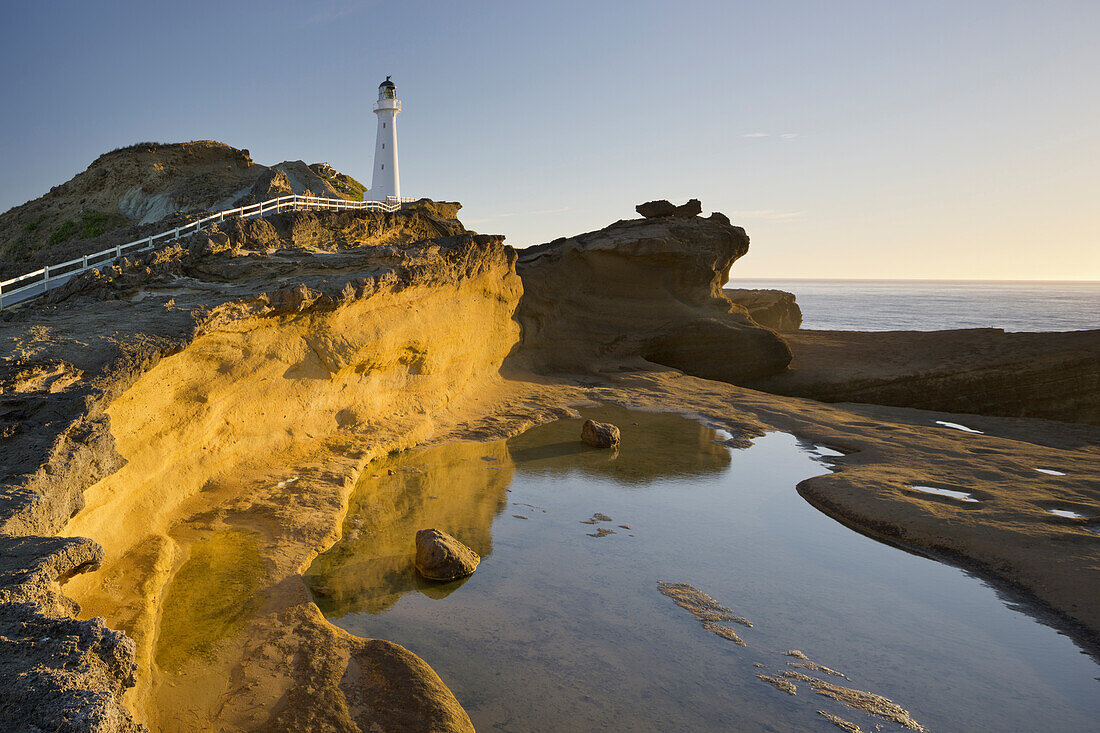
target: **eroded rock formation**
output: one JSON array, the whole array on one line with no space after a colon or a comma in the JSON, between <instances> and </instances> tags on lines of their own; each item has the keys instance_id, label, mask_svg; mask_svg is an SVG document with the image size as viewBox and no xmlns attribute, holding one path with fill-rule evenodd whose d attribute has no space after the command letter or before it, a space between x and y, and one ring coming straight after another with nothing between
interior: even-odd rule
<instances>
[{"instance_id":1,"label":"eroded rock formation","mask_svg":"<svg viewBox=\"0 0 1100 733\"><path fill-rule=\"evenodd\" d=\"M799 329L802 323L802 314L794 294L779 290L765 289L742 289L726 288L723 292L733 303L744 308L752 319L760 325L779 331L791 331Z\"/></svg>"},{"instance_id":2,"label":"eroded rock formation","mask_svg":"<svg viewBox=\"0 0 1100 733\"><path fill-rule=\"evenodd\" d=\"M0 535L0 719L12 730L136 731L140 728L122 702L123 691L135 683L135 643L123 633L107 628L102 618L80 621L71 616L78 608L59 591L59 581L98 567L104 552L98 544L86 538L37 537L11 537Z\"/></svg>"},{"instance_id":3,"label":"eroded rock formation","mask_svg":"<svg viewBox=\"0 0 1100 733\"><path fill-rule=\"evenodd\" d=\"M672 216L690 218L698 215L702 212L701 202L697 199L691 199L680 207L666 200L657 200L637 205L635 210L645 218L656 218Z\"/></svg>"},{"instance_id":4,"label":"eroded rock formation","mask_svg":"<svg viewBox=\"0 0 1100 733\"><path fill-rule=\"evenodd\" d=\"M749 240L744 231L717 212L710 217L672 216L616 222L607 228L526 249L520 253L517 269L524 283L524 296L516 316L523 327L523 345L514 362L538 370L564 372L592 372L646 359L695 375L732 381L783 371L791 359L789 349L776 333L758 325L720 293L731 265L748 251Z\"/></svg>"},{"instance_id":5,"label":"eroded rock formation","mask_svg":"<svg viewBox=\"0 0 1100 733\"><path fill-rule=\"evenodd\" d=\"M356 708L347 695L368 699L374 673L359 676L376 646L335 631L312 605L300 581L286 585L313 553L332 541L333 523L359 466L377 454L414 443L433 430L433 420L452 401L495 382L500 365L520 336L512 316L521 293L513 252L498 237L469 234L452 218L457 206L443 206L443 217L428 202L398 213L288 214L252 221L234 221L186 242L82 276L29 307L5 313L0 328L3 437L0 527L5 535L68 533L101 538L107 553L94 577L70 579L67 589L83 600L85 613L111 608L113 621L136 641L138 717L156 729L169 725L175 708L184 704L199 718L220 705L223 724L251 728L302 714L271 707L283 694L301 698L313 725L347 727L349 720L392 727L375 708ZM224 545L257 577L253 592L239 601L251 632L266 640L264 650L204 647L201 666L191 667L189 645L166 651L157 641L157 628L203 586L174 589L173 574L210 564L234 571L219 559ZM393 680L417 680L393 715L439 721L440 730L468 730L470 722L442 683L426 678L419 659L390 649L385 664ZM344 475L322 472L280 485L263 478L272 468L319 453L344 457ZM201 680L217 668L227 673L243 664L251 671L227 698L209 698ZM130 675L94 688L88 715L114 715ZM194 516L189 507L202 492L206 501L228 501L220 514ZM173 689L161 685L154 659L173 666ZM185 525L199 543L179 543L173 529ZM208 593L216 595L228 586L214 577ZM188 562L185 548L211 548ZM282 654L303 660L286 671ZM8 716L26 724L33 710ZM248 600L259 592L265 613ZM223 633L246 634L234 625ZM272 522L254 524L265 513Z\"/></svg>"}]
</instances>

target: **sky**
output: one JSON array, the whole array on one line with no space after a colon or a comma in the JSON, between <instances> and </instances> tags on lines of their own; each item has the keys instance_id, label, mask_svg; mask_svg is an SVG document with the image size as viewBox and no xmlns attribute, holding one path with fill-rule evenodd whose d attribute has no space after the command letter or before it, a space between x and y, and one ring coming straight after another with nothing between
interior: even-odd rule
<instances>
[{"instance_id":1,"label":"sky","mask_svg":"<svg viewBox=\"0 0 1100 733\"><path fill-rule=\"evenodd\" d=\"M215 139L249 151L256 162L325 161L369 184L374 146L377 84L391 74L404 107L398 121L402 195L461 201L466 226L523 247L635 217L634 205L648 200L700 198L705 212L722 211L751 235L751 251L733 267L733 278L836 278L1100 280L1100 1L922 0L623 1L391 2L320 0L313 2L19 2L0 0L0 100L0 211L38 196L82 170L103 152L135 142Z\"/></svg>"}]
</instances>

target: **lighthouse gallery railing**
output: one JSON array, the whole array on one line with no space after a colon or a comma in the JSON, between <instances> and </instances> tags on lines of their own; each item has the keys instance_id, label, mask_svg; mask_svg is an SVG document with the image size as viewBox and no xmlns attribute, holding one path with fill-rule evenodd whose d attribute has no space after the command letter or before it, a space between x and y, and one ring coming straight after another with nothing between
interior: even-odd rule
<instances>
[{"instance_id":1,"label":"lighthouse gallery railing","mask_svg":"<svg viewBox=\"0 0 1100 733\"><path fill-rule=\"evenodd\" d=\"M388 197L386 201L358 201L298 195L288 195L251 205L219 212L180 227L54 265L50 265L0 283L0 310L45 293L62 285L81 273L104 266L121 258L124 254L148 251L156 247L203 230L216 223L232 217L249 218L277 213L289 210L377 210L391 212L416 199Z\"/></svg>"}]
</instances>

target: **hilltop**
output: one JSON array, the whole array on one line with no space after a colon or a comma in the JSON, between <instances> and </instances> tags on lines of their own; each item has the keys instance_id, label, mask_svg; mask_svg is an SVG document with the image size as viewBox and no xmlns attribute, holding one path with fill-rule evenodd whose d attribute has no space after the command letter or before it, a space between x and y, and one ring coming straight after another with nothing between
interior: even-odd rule
<instances>
[{"instance_id":1,"label":"hilltop","mask_svg":"<svg viewBox=\"0 0 1100 733\"><path fill-rule=\"evenodd\" d=\"M207 140L172 144L143 142L102 154L83 171L42 196L0 214L0 276L11 277L38 266L96 251L183 223L202 214L291 193L361 200L365 186L325 163L306 164L302 161L285 161L269 167L253 162L247 149L238 149L220 142Z\"/></svg>"}]
</instances>

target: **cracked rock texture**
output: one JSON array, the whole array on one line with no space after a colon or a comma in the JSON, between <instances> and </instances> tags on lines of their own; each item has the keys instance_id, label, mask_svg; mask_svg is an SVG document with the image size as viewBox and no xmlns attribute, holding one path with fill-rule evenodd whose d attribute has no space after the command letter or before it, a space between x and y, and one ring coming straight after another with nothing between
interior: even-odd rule
<instances>
[{"instance_id":1,"label":"cracked rock texture","mask_svg":"<svg viewBox=\"0 0 1100 733\"><path fill-rule=\"evenodd\" d=\"M135 643L121 632L107 628L103 619L77 620L71 616L78 610L75 604L60 593L58 581L98 566L104 553L98 543L82 538L0 536L0 720L6 721L8 730L33 731L132 731L141 730L122 703L122 692L135 683Z\"/></svg>"}]
</instances>

